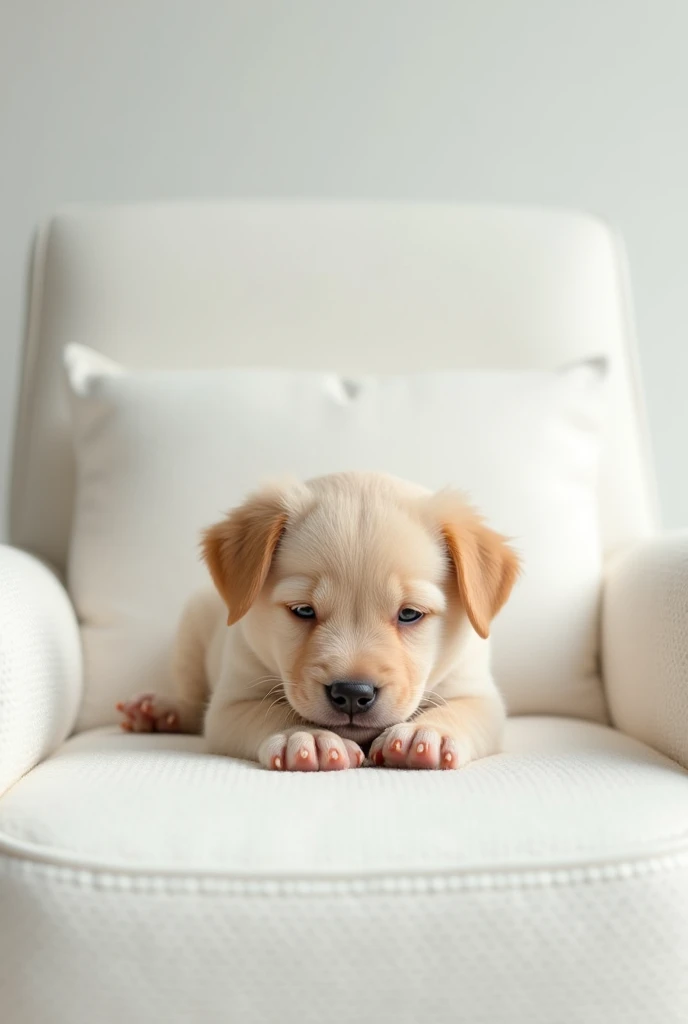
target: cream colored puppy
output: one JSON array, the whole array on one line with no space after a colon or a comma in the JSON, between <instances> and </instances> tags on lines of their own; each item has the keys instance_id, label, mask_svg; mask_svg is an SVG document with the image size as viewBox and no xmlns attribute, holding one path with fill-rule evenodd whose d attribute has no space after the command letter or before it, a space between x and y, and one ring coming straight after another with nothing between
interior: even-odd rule
<instances>
[{"instance_id":1,"label":"cream colored puppy","mask_svg":"<svg viewBox=\"0 0 688 1024\"><path fill-rule=\"evenodd\" d=\"M175 672L179 699L173 703L149 694L119 706L125 715L124 726L135 730L201 731L203 725L209 752L256 760L271 770L339 770L361 766L366 750L374 764L410 768L457 768L500 749L505 713L490 671L488 635L491 621L507 599L518 573L518 558L502 536L491 530L457 493L435 493L381 474L347 473L261 490L203 534L203 553L216 589L193 597L180 624Z\"/></svg>"}]
</instances>

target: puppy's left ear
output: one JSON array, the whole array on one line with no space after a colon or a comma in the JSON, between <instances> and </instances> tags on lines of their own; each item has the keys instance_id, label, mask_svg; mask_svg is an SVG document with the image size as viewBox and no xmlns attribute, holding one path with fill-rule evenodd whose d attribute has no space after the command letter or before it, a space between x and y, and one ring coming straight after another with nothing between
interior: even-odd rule
<instances>
[{"instance_id":1,"label":"puppy's left ear","mask_svg":"<svg viewBox=\"0 0 688 1024\"><path fill-rule=\"evenodd\" d=\"M231 511L225 519L204 531L202 538L202 554L217 589L228 608L228 625L234 624L246 614L257 598L265 582L279 541L288 520L288 507L285 493L277 488L269 488L253 494L240 506Z\"/></svg>"},{"instance_id":2,"label":"puppy's left ear","mask_svg":"<svg viewBox=\"0 0 688 1024\"><path fill-rule=\"evenodd\" d=\"M520 571L520 560L505 537L486 526L481 516L457 494L442 493L435 496L434 502L439 516L441 531L456 572L460 597L472 626L481 638L486 639L489 635L491 621L506 602Z\"/></svg>"}]
</instances>

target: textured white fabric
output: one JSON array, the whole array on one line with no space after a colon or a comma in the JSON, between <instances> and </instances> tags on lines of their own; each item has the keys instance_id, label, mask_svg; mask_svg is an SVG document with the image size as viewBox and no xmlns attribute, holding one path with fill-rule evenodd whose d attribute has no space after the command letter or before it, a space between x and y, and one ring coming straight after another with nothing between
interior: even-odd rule
<instances>
[{"instance_id":1,"label":"textured white fabric","mask_svg":"<svg viewBox=\"0 0 688 1024\"><path fill-rule=\"evenodd\" d=\"M125 737L106 730L75 737L0 800L0 989L7 1024L103 1024L240 1020L246 1024L337 1021L360 1015L383 1024L413 1024L426 1019L442 1024L686 1024L688 1003L688 775L649 749L602 726L551 719L510 721L506 753L455 773L398 773L373 768L334 775L276 775L242 763L192 753L198 741L173 737Z\"/></svg>"},{"instance_id":2,"label":"textured white fabric","mask_svg":"<svg viewBox=\"0 0 688 1024\"><path fill-rule=\"evenodd\" d=\"M604 589L603 620L603 665L611 713L618 727L639 738L688 767L688 532L665 536L635 547L617 558L609 569Z\"/></svg>"},{"instance_id":3,"label":"textured white fabric","mask_svg":"<svg viewBox=\"0 0 688 1024\"><path fill-rule=\"evenodd\" d=\"M600 867L591 877L588 873L499 876L412 877L357 886L329 886L324 892L296 882L283 893L275 888L235 890L222 883L107 874L8 859L0 897L0 987L6 1024L273 1024L337 1024L359 1019L384 1024L649 1024L684 1024L688 1017L688 867L684 858L648 859L623 874Z\"/></svg>"},{"instance_id":4,"label":"textured white fabric","mask_svg":"<svg viewBox=\"0 0 688 1024\"><path fill-rule=\"evenodd\" d=\"M81 697L82 670L80 640L75 614L66 592L54 574L33 556L0 544L0 794L62 742L72 729Z\"/></svg>"},{"instance_id":5,"label":"textured white fabric","mask_svg":"<svg viewBox=\"0 0 688 1024\"><path fill-rule=\"evenodd\" d=\"M198 556L199 533L266 479L287 474L303 479L334 471L383 470L435 489L451 486L466 490L496 528L510 536L525 561L523 576L492 630L494 672L512 713L565 713L600 720L605 710L595 662L601 557L598 517L599 426L604 403L604 366L590 361L557 371L470 371L354 378L302 371L248 370L126 372L88 349L70 345L65 358L72 386L78 481L68 580L82 626L87 686L79 722L81 729L113 721L115 703L143 690L168 690L171 641L187 596L208 578Z\"/></svg>"},{"instance_id":6,"label":"textured white fabric","mask_svg":"<svg viewBox=\"0 0 688 1024\"><path fill-rule=\"evenodd\" d=\"M463 771L435 773L368 769L338 773L269 773L255 764L201 753L201 740L195 737L127 735L115 729L90 731L75 737L29 775L0 802L0 834L9 845L26 843L34 853L84 865L153 871L222 872L271 877L340 875L522 868L630 859L688 846L688 774L644 745L604 726L563 719L525 718L510 721L506 753L473 763Z\"/></svg>"},{"instance_id":7,"label":"textured white fabric","mask_svg":"<svg viewBox=\"0 0 688 1024\"><path fill-rule=\"evenodd\" d=\"M202 368L224 366L304 368L354 374L473 368L552 368L596 354L609 356L611 414L603 457L601 514L606 551L653 533L657 520L626 289L623 253L606 224L585 215L559 211L438 204L241 202L73 208L54 218L39 238L14 461L11 522L13 542L36 551L61 568L65 563L72 520L73 470L60 362L64 345L80 341L131 367Z\"/></svg>"}]
</instances>

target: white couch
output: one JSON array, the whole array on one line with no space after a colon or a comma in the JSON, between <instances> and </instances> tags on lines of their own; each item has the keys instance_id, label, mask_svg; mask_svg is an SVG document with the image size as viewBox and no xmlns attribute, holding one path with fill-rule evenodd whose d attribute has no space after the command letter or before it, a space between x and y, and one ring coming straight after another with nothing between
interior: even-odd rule
<instances>
[{"instance_id":1,"label":"white couch","mask_svg":"<svg viewBox=\"0 0 688 1024\"><path fill-rule=\"evenodd\" d=\"M11 514L12 547L0 548L0 1020L5 1024L108 1024L349 1021L514 1024L684 1024L688 1019L688 667L688 538L659 536L622 250L605 224L569 213L472 207L246 203L65 210L41 231L36 248L16 441ZM81 341L131 366L279 365L376 371L399 365L550 367L604 351L610 359L612 412L605 438L600 506L607 569L602 589L600 658L611 725L535 716L510 721L506 753L456 773L349 772L314 787L309 776L276 776L244 763L203 755L197 738L121 735L114 726L69 737L79 711L82 669L78 625L61 578L68 552L74 483L59 353L70 341Z\"/></svg>"}]
</instances>

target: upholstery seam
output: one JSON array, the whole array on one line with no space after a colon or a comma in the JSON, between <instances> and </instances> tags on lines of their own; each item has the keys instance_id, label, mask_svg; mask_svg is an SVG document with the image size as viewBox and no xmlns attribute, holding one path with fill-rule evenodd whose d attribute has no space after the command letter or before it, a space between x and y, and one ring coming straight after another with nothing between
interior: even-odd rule
<instances>
[{"instance_id":1,"label":"upholstery seam","mask_svg":"<svg viewBox=\"0 0 688 1024\"><path fill-rule=\"evenodd\" d=\"M72 884L83 889L149 892L155 894L222 894L240 896L311 895L361 895L383 893L416 894L467 891L514 890L557 887L629 880L688 867L688 846L682 845L653 854L627 859L610 858L577 862L554 862L507 867L461 868L432 871L369 872L353 876L335 872L327 876L291 874L287 876L265 874L253 876L210 869L206 871L187 871L183 869L128 866L76 860L64 861L43 854L38 855L25 844L9 844L0 837L0 876L5 862L11 874L21 873L47 877Z\"/></svg>"}]
</instances>

